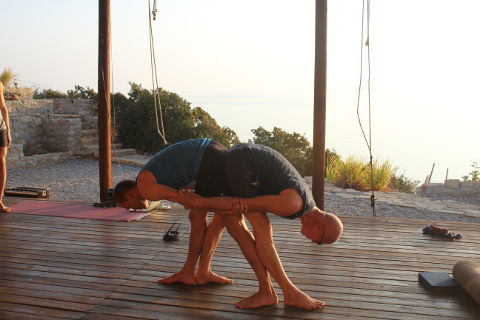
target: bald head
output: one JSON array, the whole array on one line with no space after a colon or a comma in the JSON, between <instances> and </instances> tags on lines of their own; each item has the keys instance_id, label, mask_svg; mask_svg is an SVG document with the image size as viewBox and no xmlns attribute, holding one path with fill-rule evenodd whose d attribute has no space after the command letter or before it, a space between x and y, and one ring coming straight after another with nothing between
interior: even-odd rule
<instances>
[{"instance_id":1,"label":"bald head","mask_svg":"<svg viewBox=\"0 0 480 320\"><path fill-rule=\"evenodd\" d=\"M302 226L301 233L308 238L314 242L321 244L329 244L333 243L339 239L343 231L343 223L336 215L322 211L318 207L314 207L311 211L301 217Z\"/></svg>"},{"instance_id":2,"label":"bald head","mask_svg":"<svg viewBox=\"0 0 480 320\"><path fill-rule=\"evenodd\" d=\"M326 214L324 219L325 229L324 228L325 235L323 236L322 243L329 244L333 243L338 240L343 232L343 224L341 220L335 215L330 213L324 213Z\"/></svg>"}]
</instances>

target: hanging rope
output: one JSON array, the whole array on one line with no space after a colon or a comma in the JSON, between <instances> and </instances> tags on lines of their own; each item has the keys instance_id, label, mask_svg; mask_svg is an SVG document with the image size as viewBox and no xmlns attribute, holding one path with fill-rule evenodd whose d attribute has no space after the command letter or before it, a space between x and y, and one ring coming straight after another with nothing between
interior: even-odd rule
<instances>
[{"instance_id":1,"label":"hanging rope","mask_svg":"<svg viewBox=\"0 0 480 320\"><path fill-rule=\"evenodd\" d=\"M153 11L151 7L151 2L152 1L148 0L149 29L150 55L151 71L152 83L152 87L154 99L155 114L156 120L157 132L163 140L164 145L167 145L168 143L166 139L163 121L162 109L161 105L160 96L161 89L159 88L156 62L155 53L153 31L152 24L152 20L156 20L157 7L156 0L154 0Z\"/></svg>"},{"instance_id":2,"label":"hanging rope","mask_svg":"<svg viewBox=\"0 0 480 320\"><path fill-rule=\"evenodd\" d=\"M369 35L370 19L370 0L363 0L362 11L361 43L360 58L360 76L357 100L357 115L360 128L369 151L370 161L371 194L370 198L373 215L376 216L375 207L374 178L373 164L372 147L371 102L371 86L370 41ZM364 46L367 47L367 55L368 77L368 86L367 90L368 94L368 113L369 125L368 140L360 118L360 102L362 85L363 71L363 56ZM364 30L364 25L366 24L366 32ZM366 34L366 42L364 39L364 34ZM365 22L365 14L366 16L366 23Z\"/></svg>"},{"instance_id":3,"label":"hanging rope","mask_svg":"<svg viewBox=\"0 0 480 320\"><path fill-rule=\"evenodd\" d=\"M113 56L114 58L113 49L113 41L111 40L110 43L110 53L111 75L111 88L112 86L111 95L111 101L112 121L113 119L112 127L115 131L117 127L116 120L116 116L115 97L114 66L113 68L114 63ZM111 145L113 150L112 157L118 166L121 172L122 176L125 174L119 158L116 146L114 142L114 138L115 134L111 133ZM112 30L111 25L111 18L110 21L110 33L111 39L113 38ZM102 77L103 75L103 69L102 71Z\"/></svg>"}]
</instances>

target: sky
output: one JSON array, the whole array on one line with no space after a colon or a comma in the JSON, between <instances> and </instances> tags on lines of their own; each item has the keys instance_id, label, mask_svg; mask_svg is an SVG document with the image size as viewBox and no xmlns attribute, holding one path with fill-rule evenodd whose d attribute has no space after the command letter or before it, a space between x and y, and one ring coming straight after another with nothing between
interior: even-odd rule
<instances>
[{"instance_id":1,"label":"sky","mask_svg":"<svg viewBox=\"0 0 480 320\"><path fill-rule=\"evenodd\" d=\"M286 131L302 133L312 142L313 118L313 101L315 0L158 0L158 17L154 24L155 46L160 86L179 95L210 113L220 125L232 128L243 142L253 137L251 130L261 126L270 131L276 126ZM370 94L372 122L372 154L379 161L389 160L398 169L397 173L422 182L436 163L431 182L442 182L446 176L459 179L470 172L472 163L480 160L479 136L480 102L479 90L480 86L480 2L476 0L421 0L371 0L369 45L371 79ZM14 69L21 86L65 91L79 85L97 88L98 0L0 0L0 25L2 31L0 45L0 71L7 67ZM362 0L330 0L328 4L327 113L326 147L337 151L344 158L351 156L367 161L370 155L357 121L357 99L360 76L361 54ZM141 83L146 88L151 88L151 79L148 40L148 0L111 0L113 92L129 93L129 82ZM359 112L364 128L368 128L368 115L366 67L364 58L363 90Z\"/></svg>"}]
</instances>

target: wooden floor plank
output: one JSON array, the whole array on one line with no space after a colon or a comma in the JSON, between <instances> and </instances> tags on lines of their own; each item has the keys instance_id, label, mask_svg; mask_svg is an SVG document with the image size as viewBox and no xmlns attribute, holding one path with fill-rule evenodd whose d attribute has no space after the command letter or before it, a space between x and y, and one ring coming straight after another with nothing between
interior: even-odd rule
<instances>
[{"instance_id":1,"label":"wooden floor plank","mask_svg":"<svg viewBox=\"0 0 480 320\"><path fill-rule=\"evenodd\" d=\"M125 320L148 319L423 319L477 319L480 312L480 306L464 292L435 296L419 285L417 277L420 271L450 272L455 262L464 259L479 259L480 225L460 222L435 222L463 236L460 241L447 241L422 234L422 229L429 221L366 217L343 217L345 232L340 241L333 245L319 246L309 242L299 234L300 222L269 216L275 231L275 242L285 269L291 280L307 293L328 303L321 311L306 311L280 305L252 310L242 310L234 306L235 302L255 292L258 286L255 276L233 239L225 233L215 254L212 266L215 272L234 279L233 285L186 286L182 285L159 285L156 280L166 277L179 270L186 257L189 232L188 216L183 209L175 208L165 212L157 212L142 220L130 223L14 214L0 214L0 319L30 319L34 320L67 319L114 319ZM172 243L162 241L163 234L175 220L182 223L180 240ZM276 283L275 288L282 302L284 296Z\"/></svg>"}]
</instances>

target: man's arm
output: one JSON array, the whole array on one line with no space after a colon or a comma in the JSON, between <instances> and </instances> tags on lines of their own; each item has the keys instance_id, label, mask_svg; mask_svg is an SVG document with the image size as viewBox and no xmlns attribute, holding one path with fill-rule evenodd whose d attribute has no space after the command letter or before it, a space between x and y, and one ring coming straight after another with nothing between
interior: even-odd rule
<instances>
[{"instance_id":1,"label":"man's arm","mask_svg":"<svg viewBox=\"0 0 480 320\"><path fill-rule=\"evenodd\" d=\"M290 216L302 210L303 206L303 201L295 189L285 189L277 195L266 195L249 198L221 197L211 197L203 198L196 195L184 195L180 202L188 208L194 208L223 213L228 214L241 214L252 211L270 212L280 216Z\"/></svg>"}]
</instances>

